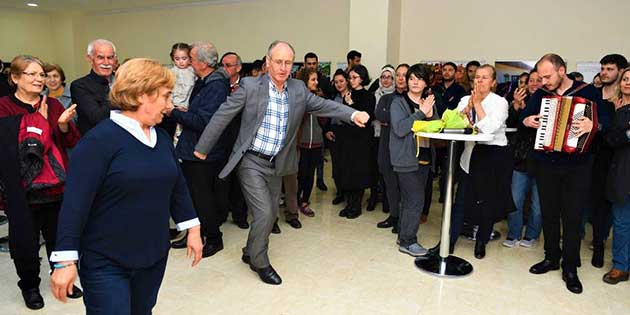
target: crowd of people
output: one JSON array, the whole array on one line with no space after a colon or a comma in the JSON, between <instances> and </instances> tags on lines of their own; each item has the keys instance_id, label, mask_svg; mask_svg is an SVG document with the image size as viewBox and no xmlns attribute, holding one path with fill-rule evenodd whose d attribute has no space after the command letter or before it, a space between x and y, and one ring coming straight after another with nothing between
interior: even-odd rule
<instances>
[{"instance_id":1,"label":"crowd of people","mask_svg":"<svg viewBox=\"0 0 630 315\"><path fill-rule=\"evenodd\" d=\"M449 61L440 65L414 64L384 65L373 82L357 50L347 53L348 67L336 70L330 78L321 72L317 53L305 53L303 67L294 70L295 50L288 42L274 41L264 56L245 71L241 57L233 51L221 55L211 42L175 43L171 49L172 67L167 69L152 59L132 58L119 65L115 44L102 38L89 42L86 54L92 71L68 85L62 67L25 54L14 58L0 85L0 207L8 215L10 249L25 305L34 310L45 306L39 290L39 244L43 236L52 275L52 293L60 300L83 297L88 315L124 309L126 314L149 314L153 308L165 270L169 248L186 248L195 265L225 248L221 226L230 215L235 225L250 232L241 260L267 284L280 285L283 280L271 264L268 252L270 233L280 233L278 208L285 207L285 220L292 228L301 229L300 213L310 218L323 210L310 207L313 188L327 189L322 175L326 149L330 154L335 191L334 205L345 203L338 216L352 220L376 208L380 201L387 217L375 226L394 232L399 251L414 257L436 256L439 245L428 250L418 242L419 226L427 221L436 176L440 202L453 202L449 250L454 253L458 237L463 234L475 240L474 257L484 259L488 241L500 236L493 225L507 218L508 232L502 244L507 247L532 247L544 234L544 259L530 268L532 275L562 268L562 277L569 292L580 293L584 290L577 274L586 221L593 226L591 265L603 268L605 245L612 227L613 268L603 275L603 281L612 285L629 279L630 251L630 71L626 58L615 53L602 57L598 85L585 83L578 73L568 73L566 63L556 54L544 54L533 69L508 84L498 84L494 67L471 60L464 68ZM534 151L542 98L549 95L578 96L595 103L597 122L585 117L572 122L575 135L595 134L590 151L579 154ZM494 136L491 141L464 144L457 151L455 200L443 200L447 159L445 143L415 136L412 127L415 122L438 120L448 110L457 111L477 132ZM74 284L78 274L83 291Z\"/></svg>"}]
</instances>

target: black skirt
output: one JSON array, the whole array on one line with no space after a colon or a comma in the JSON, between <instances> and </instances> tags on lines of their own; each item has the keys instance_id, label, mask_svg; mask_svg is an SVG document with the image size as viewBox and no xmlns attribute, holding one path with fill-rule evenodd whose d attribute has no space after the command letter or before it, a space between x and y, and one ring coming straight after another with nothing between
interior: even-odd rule
<instances>
[{"instance_id":1,"label":"black skirt","mask_svg":"<svg viewBox=\"0 0 630 315\"><path fill-rule=\"evenodd\" d=\"M511 184L513 160L508 146L485 145L476 144L472 152L469 169L472 184L470 196L467 201L467 207L470 211L469 215L470 221L469 223L478 224L485 218L492 220L494 223L503 220L507 214L515 210L511 189Z\"/></svg>"}]
</instances>

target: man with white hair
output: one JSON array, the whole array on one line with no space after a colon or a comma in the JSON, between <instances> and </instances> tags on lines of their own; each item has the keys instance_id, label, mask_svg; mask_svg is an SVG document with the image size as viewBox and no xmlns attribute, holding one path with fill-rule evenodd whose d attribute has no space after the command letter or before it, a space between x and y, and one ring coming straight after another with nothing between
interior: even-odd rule
<instances>
[{"instance_id":1,"label":"man with white hair","mask_svg":"<svg viewBox=\"0 0 630 315\"><path fill-rule=\"evenodd\" d=\"M70 89L72 97L72 103L77 105L77 126L82 135L86 133L100 121L109 117L111 106L108 98L108 94L114 79L113 72L117 65L117 58L116 49L113 43L104 39L98 39L91 41L88 45L86 59L91 64L91 70L89 74L72 82Z\"/></svg>"}]
</instances>

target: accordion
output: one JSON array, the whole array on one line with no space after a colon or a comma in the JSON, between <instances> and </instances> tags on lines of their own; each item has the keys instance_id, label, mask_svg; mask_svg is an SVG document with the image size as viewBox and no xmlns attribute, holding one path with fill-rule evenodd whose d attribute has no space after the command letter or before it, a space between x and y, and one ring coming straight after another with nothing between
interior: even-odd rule
<instances>
[{"instance_id":1,"label":"accordion","mask_svg":"<svg viewBox=\"0 0 630 315\"><path fill-rule=\"evenodd\" d=\"M547 96L542 99L540 111L540 125L537 131L534 145L534 149L538 151L574 153L583 153L587 152L598 128L597 111L596 104L584 98L568 96ZM586 117L593 121L593 127L592 131L577 138L577 128L572 127L572 123L583 117Z\"/></svg>"}]
</instances>

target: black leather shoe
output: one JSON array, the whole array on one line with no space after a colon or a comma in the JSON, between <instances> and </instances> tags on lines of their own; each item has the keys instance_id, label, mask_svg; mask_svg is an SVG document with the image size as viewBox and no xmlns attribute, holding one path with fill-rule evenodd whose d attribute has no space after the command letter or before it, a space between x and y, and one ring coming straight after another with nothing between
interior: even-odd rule
<instances>
[{"instance_id":1,"label":"black leather shoe","mask_svg":"<svg viewBox=\"0 0 630 315\"><path fill-rule=\"evenodd\" d=\"M202 253L202 257L205 258L212 256L218 252L224 249L223 242L221 241L217 241L219 242L213 242L215 243L208 242L204 245Z\"/></svg>"},{"instance_id":2,"label":"black leather shoe","mask_svg":"<svg viewBox=\"0 0 630 315\"><path fill-rule=\"evenodd\" d=\"M300 229L302 226L301 222L296 218L288 220L285 221L289 224L289 225L295 229Z\"/></svg>"},{"instance_id":3,"label":"black leather shoe","mask_svg":"<svg viewBox=\"0 0 630 315\"><path fill-rule=\"evenodd\" d=\"M179 240L178 240L171 243L171 248L172 248L176 249L187 248L187 235L186 235Z\"/></svg>"},{"instance_id":4,"label":"black leather shoe","mask_svg":"<svg viewBox=\"0 0 630 315\"><path fill-rule=\"evenodd\" d=\"M346 207L347 208L343 208L339 213L339 216L342 217L347 217L348 214L351 210Z\"/></svg>"},{"instance_id":5,"label":"black leather shoe","mask_svg":"<svg viewBox=\"0 0 630 315\"><path fill-rule=\"evenodd\" d=\"M277 222L275 222L273 227L271 233L276 234L280 234L281 232L281 231Z\"/></svg>"},{"instance_id":6,"label":"black leather shoe","mask_svg":"<svg viewBox=\"0 0 630 315\"><path fill-rule=\"evenodd\" d=\"M251 260L249 255L243 254L241 258L242 262L248 265L250 265Z\"/></svg>"},{"instance_id":7,"label":"black leather shoe","mask_svg":"<svg viewBox=\"0 0 630 315\"><path fill-rule=\"evenodd\" d=\"M569 291L573 293L578 294L582 293L583 289L582 283L580 281L576 272L563 272L562 274L562 278L566 285L566 287Z\"/></svg>"},{"instance_id":8,"label":"black leather shoe","mask_svg":"<svg viewBox=\"0 0 630 315\"><path fill-rule=\"evenodd\" d=\"M33 310L37 310L43 308L44 306L44 302L43 297L42 297L38 288L33 288L35 289L31 289L23 291L22 290L22 294L26 307Z\"/></svg>"},{"instance_id":9,"label":"black leather shoe","mask_svg":"<svg viewBox=\"0 0 630 315\"><path fill-rule=\"evenodd\" d=\"M235 224L241 229L249 229L250 226L249 225L247 221L245 220L243 221L234 221Z\"/></svg>"},{"instance_id":10,"label":"black leather shoe","mask_svg":"<svg viewBox=\"0 0 630 315\"><path fill-rule=\"evenodd\" d=\"M77 287L74 285L73 284L73 289L72 294L67 294L67 297L71 299L77 299L82 297L83 295L83 294L82 290Z\"/></svg>"},{"instance_id":11,"label":"black leather shoe","mask_svg":"<svg viewBox=\"0 0 630 315\"><path fill-rule=\"evenodd\" d=\"M438 242L437 245L429 249L426 255L424 256L438 256L439 254L441 242ZM454 245L450 245L449 248L449 255L454 253Z\"/></svg>"},{"instance_id":12,"label":"black leather shoe","mask_svg":"<svg viewBox=\"0 0 630 315\"><path fill-rule=\"evenodd\" d=\"M485 244L482 242L477 241L475 245L474 252L474 256L478 259L482 259L485 257L486 253L486 244Z\"/></svg>"},{"instance_id":13,"label":"black leather shoe","mask_svg":"<svg viewBox=\"0 0 630 315\"><path fill-rule=\"evenodd\" d=\"M383 221L377 223L377 228L390 228L394 226L394 219L390 216Z\"/></svg>"},{"instance_id":14,"label":"black leather shoe","mask_svg":"<svg viewBox=\"0 0 630 315\"><path fill-rule=\"evenodd\" d=\"M375 210L376 204L377 203L376 198L369 197L371 198L368 201L367 208L366 206L366 211L371 211Z\"/></svg>"},{"instance_id":15,"label":"black leather shoe","mask_svg":"<svg viewBox=\"0 0 630 315\"><path fill-rule=\"evenodd\" d=\"M399 232L399 226L398 224L394 224L392 228L392 231L390 231L394 234L398 234Z\"/></svg>"},{"instance_id":16,"label":"black leather shoe","mask_svg":"<svg viewBox=\"0 0 630 315\"><path fill-rule=\"evenodd\" d=\"M337 196L332 200L332 204L335 205L339 204L343 202L344 202L345 198L342 196Z\"/></svg>"},{"instance_id":17,"label":"black leather shoe","mask_svg":"<svg viewBox=\"0 0 630 315\"><path fill-rule=\"evenodd\" d=\"M602 268L604 264L604 246L602 245L596 245L598 246L594 246L593 255L591 260L591 264L595 267L598 268Z\"/></svg>"},{"instance_id":18,"label":"black leather shoe","mask_svg":"<svg viewBox=\"0 0 630 315\"><path fill-rule=\"evenodd\" d=\"M553 270L559 270L559 262L554 262L546 259L532 266L529 270L530 273L535 274L543 274Z\"/></svg>"},{"instance_id":19,"label":"black leather shoe","mask_svg":"<svg viewBox=\"0 0 630 315\"><path fill-rule=\"evenodd\" d=\"M328 189L328 188L324 182L322 181L318 181L316 185L319 190L323 191L327 191Z\"/></svg>"},{"instance_id":20,"label":"black leather shoe","mask_svg":"<svg viewBox=\"0 0 630 315\"><path fill-rule=\"evenodd\" d=\"M282 282L282 280L278 273L275 271L271 265L267 267L263 268L257 268L250 264L250 269L257 273L261 280L265 283L272 285L280 285Z\"/></svg>"},{"instance_id":21,"label":"black leather shoe","mask_svg":"<svg viewBox=\"0 0 630 315\"><path fill-rule=\"evenodd\" d=\"M347 219L355 219L359 217L362 213L361 210L348 210L348 212L346 216Z\"/></svg>"}]
</instances>

